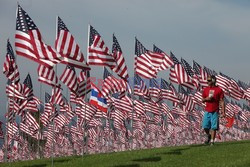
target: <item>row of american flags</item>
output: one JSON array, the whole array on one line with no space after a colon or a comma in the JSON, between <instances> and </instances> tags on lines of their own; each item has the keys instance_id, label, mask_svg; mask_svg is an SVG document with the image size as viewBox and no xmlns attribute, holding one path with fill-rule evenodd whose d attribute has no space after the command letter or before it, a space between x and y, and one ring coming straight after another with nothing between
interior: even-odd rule
<instances>
[{"instance_id":1,"label":"row of american flags","mask_svg":"<svg viewBox=\"0 0 250 167\"><path fill-rule=\"evenodd\" d=\"M84 56L79 46L61 18L57 17L57 33L54 47L48 45L43 42L41 33L35 23L25 11L18 4L16 22L15 51L7 40L7 52L5 61L3 65L3 72L7 78L6 93L8 100L8 107L6 113L6 123L0 123L0 138L4 140L4 144L0 150L0 161L34 159L40 157L75 155L90 153L107 152L146 148L160 147L168 145L195 144L200 143L205 139L201 130L202 117L204 113L204 105L201 100L202 88L207 86L207 75L216 75L218 85L226 92L226 119L222 120L221 127L217 139L223 141L249 139L250 115L250 85L242 81L237 81L223 73L219 73L204 66L203 67L193 60L193 67L184 59L179 60L171 51L169 55L154 45L153 50L149 50L135 37L134 75L129 77L128 69L126 65L122 50L117 38L113 34L113 43L111 52L105 44L104 40L94 27L89 24L88 33L88 40L87 61L85 61ZM22 56L38 63L37 69L38 79L42 84L48 85L51 89L51 94L46 91L44 101L35 95L30 73L22 83L15 56L16 51L17 56ZM90 74L91 70L90 66L103 66L103 79L101 85L95 85L94 78ZM169 70L169 81L157 77L158 72ZM65 69L59 77L55 69L57 64L65 64ZM70 91L69 100L64 96L62 90L64 84ZM5 125L5 133L1 128Z\"/></svg>"}]
</instances>

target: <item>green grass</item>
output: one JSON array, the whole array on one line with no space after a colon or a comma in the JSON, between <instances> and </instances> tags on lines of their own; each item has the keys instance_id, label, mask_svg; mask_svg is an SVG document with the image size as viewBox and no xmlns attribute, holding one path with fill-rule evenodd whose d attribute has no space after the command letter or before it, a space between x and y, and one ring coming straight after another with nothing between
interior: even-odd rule
<instances>
[{"instance_id":1,"label":"green grass","mask_svg":"<svg viewBox=\"0 0 250 167\"><path fill-rule=\"evenodd\" d=\"M112 153L103 154L87 155L86 156L57 158L54 161L54 166L63 167L89 167L93 166L98 167L134 167L153 166L158 167L162 166L166 167L168 166L183 167L187 166L196 167L208 166L229 167L233 166L242 167L250 167L250 141L241 141L239 142L233 142L217 143L213 146L195 145L184 146L174 147L167 147L155 149L151 149L131 151ZM0 164L1 167L42 167L51 166L51 159L43 159L39 160L8 163Z\"/></svg>"}]
</instances>

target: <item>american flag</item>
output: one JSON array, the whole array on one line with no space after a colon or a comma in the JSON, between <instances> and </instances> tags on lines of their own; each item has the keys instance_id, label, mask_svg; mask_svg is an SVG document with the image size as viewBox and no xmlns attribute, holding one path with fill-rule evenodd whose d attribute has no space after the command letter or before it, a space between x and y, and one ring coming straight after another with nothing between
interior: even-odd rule
<instances>
[{"instance_id":1,"label":"american flag","mask_svg":"<svg viewBox=\"0 0 250 167\"><path fill-rule=\"evenodd\" d=\"M28 15L21 7L22 6L18 5L17 13L16 26L15 43L16 51L17 55L26 57L36 62L44 65L48 67L51 67L58 63L60 63L63 58L58 52L50 46L46 45L42 40L42 38L41 34L39 30L33 21Z\"/></svg>"},{"instance_id":2,"label":"american flag","mask_svg":"<svg viewBox=\"0 0 250 167\"><path fill-rule=\"evenodd\" d=\"M115 91L113 85L112 77L113 77L111 73L107 70L108 69L104 67L103 78L104 81L102 87L102 95L103 93L104 97L106 97L110 96L111 92L114 92Z\"/></svg>"},{"instance_id":3,"label":"american flag","mask_svg":"<svg viewBox=\"0 0 250 167\"><path fill-rule=\"evenodd\" d=\"M45 103L50 103L51 101L50 102L51 99L51 95L50 97L49 93L45 92Z\"/></svg>"},{"instance_id":4,"label":"american flag","mask_svg":"<svg viewBox=\"0 0 250 167\"><path fill-rule=\"evenodd\" d=\"M106 97L109 96L116 94L118 95L118 93L119 93L126 90L126 88L121 85L120 84L120 80L119 80L112 75L106 68L104 68L103 79L104 81L102 89L102 92Z\"/></svg>"},{"instance_id":5,"label":"american flag","mask_svg":"<svg viewBox=\"0 0 250 167\"><path fill-rule=\"evenodd\" d=\"M174 63L170 56L168 55L160 49L155 45L153 45L153 52L158 53L160 53L164 55L164 57L162 63L158 69L157 71L160 71L165 70L169 68L174 65Z\"/></svg>"},{"instance_id":6,"label":"american flag","mask_svg":"<svg viewBox=\"0 0 250 167\"><path fill-rule=\"evenodd\" d=\"M26 95L27 100L31 100L33 97L34 96L33 91L33 87L31 78L30 74L27 74L27 75L23 83L23 93L25 97Z\"/></svg>"},{"instance_id":7,"label":"american flag","mask_svg":"<svg viewBox=\"0 0 250 167\"><path fill-rule=\"evenodd\" d=\"M91 65L105 66L109 66L110 68L114 68L116 63L113 57L109 52L109 51L108 47L106 47L104 42L102 39L100 34L90 25L89 26L89 39L88 56L87 54L88 60L88 64Z\"/></svg>"},{"instance_id":8,"label":"american flag","mask_svg":"<svg viewBox=\"0 0 250 167\"><path fill-rule=\"evenodd\" d=\"M193 61L193 69L195 73L199 78L199 82L201 86L201 87L205 87L208 86L207 81L207 77L208 75L206 71L204 70L203 69L197 62Z\"/></svg>"},{"instance_id":9,"label":"american flag","mask_svg":"<svg viewBox=\"0 0 250 167\"><path fill-rule=\"evenodd\" d=\"M50 102L53 104L59 104L57 105L63 106L64 104L62 93L60 88L54 87L52 90L52 94Z\"/></svg>"},{"instance_id":10,"label":"american flag","mask_svg":"<svg viewBox=\"0 0 250 167\"><path fill-rule=\"evenodd\" d=\"M164 103L163 102L161 108L163 112L167 114L167 119L169 119L173 124L177 124L177 123L174 117L170 111L171 111L171 110L168 105L167 105Z\"/></svg>"},{"instance_id":11,"label":"american flag","mask_svg":"<svg viewBox=\"0 0 250 167\"><path fill-rule=\"evenodd\" d=\"M32 100L30 101L29 101L25 107L25 109L26 109L32 112L38 112L38 103L37 105L36 101Z\"/></svg>"},{"instance_id":12,"label":"american flag","mask_svg":"<svg viewBox=\"0 0 250 167\"><path fill-rule=\"evenodd\" d=\"M73 92L77 92L78 88L78 84L75 68L73 66L67 65L64 71L60 77L60 80Z\"/></svg>"},{"instance_id":13,"label":"american flag","mask_svg":"<svg viewBox=\"0 0 250 167\"><path fill-rule=\"evenodd\" d=\"M120 99L117 99L113 98L114 102L114 104L115 108L120 110L122 111L126 111L128 113L132 111L133 109L132 105L133 106L132 100L127 96L124 97Z\"/></svg>"},{"instance_id":14,"label":"american flag","mask_svg":"<svg viewBox=\"0 0 250 167\"><path fill-rule=\"evenodd\" d=\"M137 114L141 115L145 115L146 114L145 110L144 103L138 100L134 100L134 112L137 113L133 115L135 116Z\"/></svg>"},{"instance_id":15,"label":"american flag","mask_svg":"<svg viewBox=\"0 0 250 167\"><path fill-rule=\"evenodd\" d=\"M124 93L127 89L127 84L123 79L119 79L115 78L104 66L104 73L103 77L104 81L103 85L102 90L103 95L106 97L110 96L115 93L122 93L124 96Z\"/></svg>"},{"instance_id":16,"label":"american flag","mask_svg":"<svg viewBox=\"0 0 250 167\"><path fill-rule=\"evenodd\" d=\"M9 99L9 101L8 108L10 113L14 113L13 116L16 115L22 115L21 109L22 110L24 108L27 103L27 100L19 100ZM22 102L19 102L20 101Z\"/></svg>"},{"instance_id":17,"label":"american flag","mask_svg":"<svg viewBox=\"0 0 250 167\"><path fill-rule=\"evenodd\" d=\"M209 75L211 76L212 75L216 76L218 74L213 70L209 69L208 67L204 66L203 70Z\"/></svg>"},{"instance_id":18,"label":"american flag","mask_svg":"<svg viewBox=\"0 0 250 167\"><path fill-rule=\"evenodd\" d=\"M7 52L5 60L3 67L3 72L9 80L16 83L20 81L20 76L19 72L18 67L15 60L14 52L10 43L8 39L7 44Z\"/></svg>"},{"instance_id":19,"label":"american flag","mask_svg":"<svg viewBox=\"0 0 250 167\"><path fill-rule=\"evenodd\" d=\"M52 69L54 68L49 68L41 64L40 64L37 69L38 77L38 81L42 82L43 83L47 84L53 87L56 86L56 87L60 87L61 85L59 83L58 79L54 70Z\"/></svg>"},{"instance_id":20,"label":"american flag","mask_svg":"<svg viewBox=\"0 0 250 167\"><path fill-rule=\"evenodd\" d=\"M238 84L233 78L231 78L230 83L229 89L230 95L231 97L237 100L239 100L243 98L244 93L243 91Z\"/></svg>"},{"instance_id":21,"label":"american flag","mask_svg":"<svg viewBox=\"0 0 250 167\"><path fill-rule=\"evenodd\" d=\"M250 101L250 86L244 82L239 80L238 83L238 84L243 92L244 93L242 98Z\"/></svg>"},{"instance_id":22,"label":"american flag","mask_svg":"<svg viewBox=\"0 0 250 167\"><path fill-rule=\"evenodd\" d=\"M187 82L183 83L183 86L186 86L188 88L194 89L194 85L197 88L199 88L199 82L198 77L194 72L192 68L187 61L182 58L181 57L181 61L183 68L184 68L187 75L187 77L185 74L185 78L188 78L184 80Z\"/></svg>"},{"instance_id":23,"label":"american flag","mask_svg":"<svg viewBox=\"0 0 250 167\"><path fill-rule=\"evenodd\" d=\"M113 67L112 68L113 71L117 73L117 75L126 80L128 79L129 75L128 76L127 66L126 66L124 57L123 57L121 48L117 40L117 39L113 33L113 42L112 51L113 57L115 61L116 65Z\"/></svg>"},{"instance_id":24,"label":"american flag","mask_svg":"<svg viewBox=\"0 0 250 167\"><path fill-rule=\"evenodd\" d=\"M63 126L65 125L65 126L69 123L66 117L66 116L61 113L62 114L57 115L54 120L55 125L58 129L62 129Z\"/></svg>"},{"instance_id":25,"label":"american flag","mask_svg":"<svg viewBox=\"0 0 250 167\"><path fill-rule=\"evenodd\" d=\"M18 130L18 126L16 122L12 123L8 122L7 125L7 130L8 136L9 134L12 139L14 136L15 135L19 132Z\"/></svg>"},{"instance_id":26,"label":"american flag","mask_svg":"<svg viewBox=\"0 0 250 167\"><path fill-rule=\"evenodd\" d=\"M47 126L49 122L49 118L51 115L53 111L53 105L50 100L51 100L51 96L46 92L45 93L45 98L44 111L41 116L40 119L44 126Z\"/></svg>"},{"instance_id":27,"label":"american flag","mask_svg":"<svg viewBox=\"0 0 250 167\"><path fill-rule=\"evenodd\" d=\"M249 85L242 81L238 80L238 84L243 90L247 90L248 87L249 89Z\"/></svg>"},{"instance_id":28,"label":"american flag","mask_svg":"<svg viewBox=\"0 0 250 167\"><path fill-rule=\"evenodd\" d=\"M180 103L180 101L178 97L178 95L175 89L173 89L174 87L165 80L163 79L161 79L161 86L160 84L161 91L161 95L162 97L160 98L165 99L175 102L173 103Z\"/></svg>"},{"instance_id":29,"label":"american flag","mask_svg":"<svg viewBox=\"0 0 250 167\"><path fill-rule=\"evenodd\" d=\"M79 75L77 79L78 81L79 86L78 87L78 95L79 97L83 97L91 91L91 87L90 72L89 70L82 70Z\"/></svg>"},{"instance_id":30,"label":"american flag","mask_svg":"<svg viewBox=\"0 0 250 167\"><path fill-rule=\"evenodd\" d=\"M24 124L26 123L21 122L19 126L20 131L21 131L31 136L34 134L34 130L31 128L29 127L31 126Z\"/></svg>"},{"instance_id":31,"label":"american flag","mask_svg":"<svg viewBox=\"0 0 250 167\"><path fill-rule=\"evenodd\" d=\"M158 104L151 100L152 101L148 101L148 103L144 102L145 111L148 112L150 112L154 114L159 115L161 114L159 106L159 104Z\"/></svg>"},{"instance_id":32,"label":"american flag","mask_svg":"<svg viewBox=\"0 0 250 167\"><path fill-rule=\"evenodd\" d=\"M225 94L229 95L229 87L231 83L231 78L220 72L219 75L216 76L216 82L219 87L225 92Z\"/></svg>"},{"instance_id":33,"label":"american flag","mask_svg":"<svg viewBox=\"0 0 250 167\"><path fill-rule=\"evenodd\" d=\"M159 98L161 90L160 91L160 87L156 79L153 78L149 80L149 90L150 96L155 98Z\"/></svg>"},{"instance_id":34,"label":"american flag","mask_svg":"<svg viewBox=\"0 0 250 167\"><path fill-rule=\"evenodd\" d=\"M25 96L23 94L23 88L22 84L19 83L19 82L15 84L16 83L12 83L9 79L7 82L6 89L6 95L11 98L25 99Z\"/></svg>"},{"instance_id":35,"label":"american flag","mask_svg":"<svg viewBox=\"0 0 250 167\"><path fill-rule=\"evenodd\" d=\"M68 29L60 17L58 17L57 37L55 43L55 47L58 52L64 57L64 61L63 59L62 63L79 68L89 68L84 61L84 56L80 49L79 45L76 42L73 36Z\"/></svg>"},{"instance_id":36,"label":"american flag","mask_svg":"<svg viewBox=\"0 0 250 167\"><path fill-rule=\"evenodd\" d=\"M93 118L97 111L97 110L88 103L84 101L80 101L82 102L76 105L76 107L75 112L76 110L76 115L81 118L85 120L89 121Z\"/></svg>"},{"instance_id":37,"label":"american flag","mask_svg":"<svg viewBox=\"0 0 250 167\"><path fill-rule=\"evenodd\" d=\"M142 79L138 74L135 74L134 79L134 95L143 96L149 99L150 97L149 90L148 90L146 85Z\"/></svg>"},{"instance_id":38,"label":"american flag","mask_svg":"<svg viewBox=\"0 0 250 167\"><path fill-rule=\"evenodd\" d=\"M135 73L142 77L149 79L151 78L155 78L157 74L158 71L157 71L161 64L162 64L164 56L162 53L157 53L147 50L135 37Z\"/></svg>"},{"instance_id":39,"label":"american flag","mask_svg":"<svg viewBox=\"0 0 250 167\"><path fill-rule=\"evenodd\" d=\"M25 124L31 127L35 130L39 129L40 127L35 118L28 112L25 114L26 119L25 120Z\"/></svg>"},{"instance_id":40,"label":"american flag","mask_svg":"<svg viewBox=\"0 0 250 167\"><path fill-rule=\"evenodd\" d=\"M192 111L194 108L195 103L194 102L192 97L189 93L188 95L188 89L187 87L187 92L180 84L179 87L179 93L181 96L181 100L182 100L184 105L183 106L183 110L187 112L190 111Z\"/></svg>"},{"instance_id":41,"label":"american flag","mask_svg":"<svg viewBox=\"0 0 250 167\"><path fill-rule=\"evenodd\" d=\"M202 103L202 92L197 90L194 94L193 97L194 103L200 106L203 106L204 108L205 104L206 103Z\"/></svg>"},{"instance_id":42,"label":"american flag","mask_svg":"<svg viewBox=\"0 0 250 167\"><path fill-rule=\"evenodd\" d=\"M179 79L181 79L179 75L179 71L181 75L182 70L183 72L184 70L181 64L174 54L170 51L170 56L174 63L174 64L170 69L169 80L174 83L181 84L181 80Z\"/></svg>"}]
</instances>

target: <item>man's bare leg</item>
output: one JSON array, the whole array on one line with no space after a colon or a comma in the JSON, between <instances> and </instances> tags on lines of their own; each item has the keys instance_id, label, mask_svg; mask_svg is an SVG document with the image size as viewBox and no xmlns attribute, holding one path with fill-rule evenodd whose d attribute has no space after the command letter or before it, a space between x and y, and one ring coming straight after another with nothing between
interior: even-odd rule
<instances>
[{"instance_id":1,"label":"man's bare leg","mask_svg":"<svg viewBox=\"0 0 250 167\"><path fill-rule=\"evenodd\" d=\"M204 129L204 130L207 135L207 141L206 139L205 144L209 144L211 139L210 130L208 129Z\"/></svg>"},{"instance_id":2,"label":"man's bare leg","mask_svg":"<svg viewBox=\"0 0 250 167\"><path fill-rule=\"evenodd\" d=\"M216 130L211 130L211 135L212 143L214 143L216 134Z\"/></svg>"}]
</instances>

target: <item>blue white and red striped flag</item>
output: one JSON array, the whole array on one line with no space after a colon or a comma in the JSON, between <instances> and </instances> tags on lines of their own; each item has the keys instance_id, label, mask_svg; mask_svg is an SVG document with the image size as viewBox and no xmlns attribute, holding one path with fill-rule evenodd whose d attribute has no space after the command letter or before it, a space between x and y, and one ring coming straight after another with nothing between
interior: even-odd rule
<instances>
[{"instance_id":1,"label":"blue white and red striped flag","mask_svg":"<svg viewBox=\"0 0 250 167\"><path fill-rule=\"evenodd\" d=\"M99 89L92 83L91 86L91 94L89 103L94 106L100 110L104 112L107 112L107 101L104 97Z\"/></svg>"}]
</instances>

